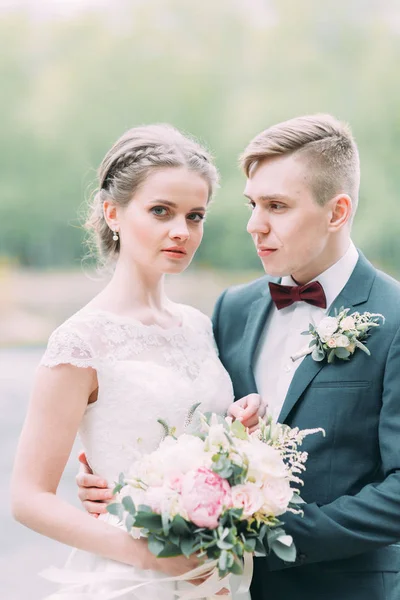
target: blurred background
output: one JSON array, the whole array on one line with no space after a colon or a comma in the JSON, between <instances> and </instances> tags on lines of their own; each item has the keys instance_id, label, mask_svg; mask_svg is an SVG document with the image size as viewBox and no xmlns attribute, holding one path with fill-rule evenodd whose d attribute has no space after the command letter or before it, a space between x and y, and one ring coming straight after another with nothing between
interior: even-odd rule
<instances>
[{"instance_id":1,"label":"blurred background","mask_svg":"<svg viewBox=\"0 0 400 600\"><path fill-rule=\"evenodd\" d=\"M110 145L127 127L154 122L169 122L194 135L211 149L222 175L222 184L207 220L204 242L189 273L167 282L172 296L210 313L217 295L227 285L260 276L262 271L245 228L248 215L242 194L244 179L237 166L237 156L254 135L271 124L307 112L330 112L351 124L360 149L362 170L361 200L354 230L355 241L373 263L396 277L400 272L399 210L400 156L400 4L393 0L181 0L0 0L0 99L1 131L0 162L0 319L1 492L0 529L3 539L0 549L1 596L10 600L40 599L54 587L37 577L37 571L50 564L62 565L69 549L28 531L10 520L8 494L10 471L34 373L49 332L93 296L107 281L86 257L83 224L86 203L94 186L96 168ZM62 486L63 495L75 502L74 476L77 470L76 453L69 462Z\"/></svg>"}]
</instances>

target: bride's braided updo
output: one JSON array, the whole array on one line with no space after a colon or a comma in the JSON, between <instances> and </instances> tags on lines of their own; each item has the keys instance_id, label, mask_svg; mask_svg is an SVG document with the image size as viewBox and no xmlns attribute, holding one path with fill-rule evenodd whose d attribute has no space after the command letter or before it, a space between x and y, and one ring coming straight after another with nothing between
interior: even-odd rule
<instances>
[{"instance_id":1,"label":"bride's braided updo","mask_svg":"<svg viewBox=\"0 0 400 600\"><path fill-rule=\"evenodd\" d=\"M115 257L119 252L119 241L113 241L113 234L104 217L103 206L105 200L109 200L119 206L126 206L131 201L134 194L145 180L155 169L177 167L185 167L203 177L209 186L209 199L211 198L218 183L218 172L207 151L196 142L173 127L168 125L149 125L130 129L123 134L106 154L98 170L99 185L91 203L86 228L94 233L99 253L104 260Z\"/></svg>"}]
</instances>

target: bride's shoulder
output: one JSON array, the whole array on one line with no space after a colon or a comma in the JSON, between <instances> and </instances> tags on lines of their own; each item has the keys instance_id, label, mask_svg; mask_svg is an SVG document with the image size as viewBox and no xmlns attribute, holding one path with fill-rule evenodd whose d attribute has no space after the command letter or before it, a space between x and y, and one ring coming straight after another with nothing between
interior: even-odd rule
<instances>
[{"instance_id":1,"label":"bride's shoulder","mask_svg":"<svg viewBox=\"0 0 400 600\"><path fill-rule=\"evenodd\" d=\"M67 363L83 367L95 367L99 352L99 333L98 320L94 314L81 309L62 323L50 334L44 356L42 357L41 364L48 366L55 366L59 364Z\"/></svg>"},{"instance_id":2,"label":"bride's shoulder","mask_svg":"<svg viewBox=\"0 0 400 600\"><path fill-rule=\"evenodd\" d=\"M208 331L212 329L212 323L210 317L198 309L192 306L184 304L180 304L179 307L183 315L184 319L187 323L200 329L204 329Z\"/></svg>"}]
</instances>

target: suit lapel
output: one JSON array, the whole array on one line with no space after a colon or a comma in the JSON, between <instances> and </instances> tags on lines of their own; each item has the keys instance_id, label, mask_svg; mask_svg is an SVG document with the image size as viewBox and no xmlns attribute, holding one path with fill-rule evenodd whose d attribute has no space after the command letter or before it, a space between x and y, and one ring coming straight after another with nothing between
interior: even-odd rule
<instances>
[{"instance_id":1,"label":"suit lapel","mask_svg":"<svg viewBox=\"0 0 400 600\"><path fill-rule=\"evenodd\" d=\"M272 300L267 286L265 291L261 297L253 302L250 308L243 336L242 355L245 357L244 362L245 378L251 383L250 387L256 391L256 384L252 367L253 359L260 337L264 328L268 313L271 307Z\"/></svg>"},{"instance_id":2,"label":"suit lapel","mask_svg":"<svg viewBox=\"0 0 400 600\"><path fill-rule=\"evenodd\" d=\"M334 317L336 308L337 312L341 308L350 308L350 313L354 311L356 306L365 303L368 299L372 285L376 275L374 267L367 261L363 255L359 251L359 259L353 272L348 282L341 292L337 297L330 308L329 315ZM320 362L314 361L309 354L303 360L294 375L279 416L278 421L284 422L293 408L300 398L303 393L313 380L322 368L330 368L325 360Z\"/></svg>"}]
</instances>

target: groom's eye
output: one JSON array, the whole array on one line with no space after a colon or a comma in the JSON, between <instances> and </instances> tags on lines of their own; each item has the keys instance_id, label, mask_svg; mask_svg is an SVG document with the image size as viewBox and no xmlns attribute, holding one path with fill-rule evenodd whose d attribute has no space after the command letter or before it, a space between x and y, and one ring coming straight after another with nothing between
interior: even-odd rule
<instances>
[{"instance_id":1,"label":"groom's eye","mask_svg":"<svg viewBox=\"0 0 400 600\"><path fill-rule=\"evenodd\" d=\"M286 207L284 204L280 203L277 203L275 202L270 204L270 208L273 210L280 210Z\"/></svg>"},{"instance_id":2,"label":"groom's eye","mask_svg":"<svg viewBox=\"0 0 400 600\"><path fill-rule=\"evenodd\" d=\"M249 201L245 203L245 206L249 208L251 210L253 210L255 208L255 204L254 202L249 200Z\"/></svg>"}]
</instances>

